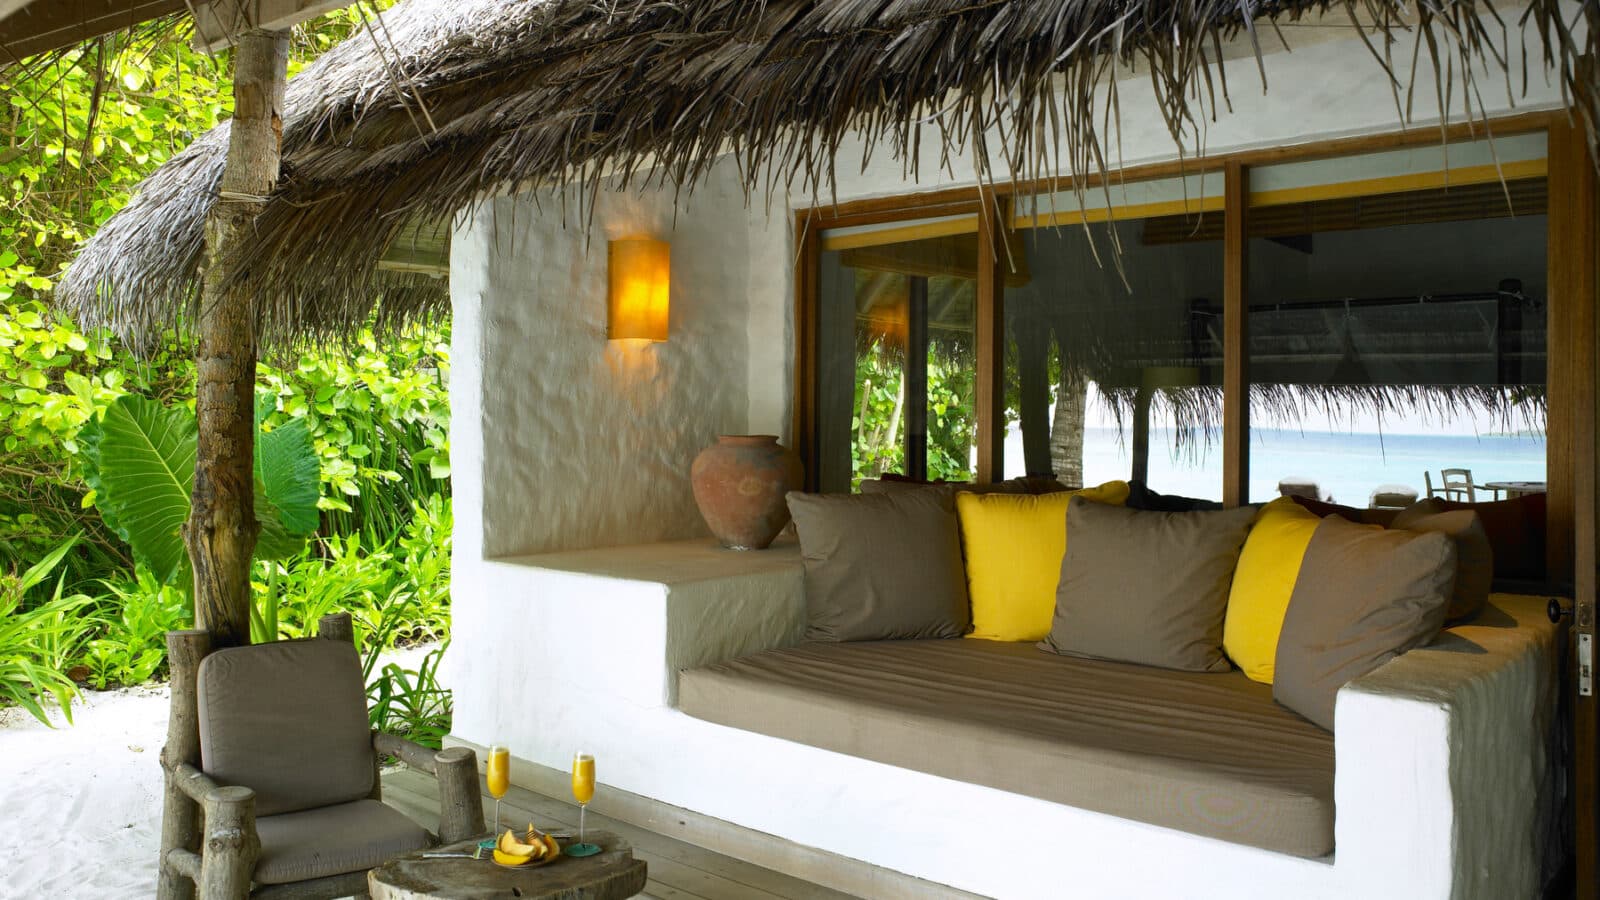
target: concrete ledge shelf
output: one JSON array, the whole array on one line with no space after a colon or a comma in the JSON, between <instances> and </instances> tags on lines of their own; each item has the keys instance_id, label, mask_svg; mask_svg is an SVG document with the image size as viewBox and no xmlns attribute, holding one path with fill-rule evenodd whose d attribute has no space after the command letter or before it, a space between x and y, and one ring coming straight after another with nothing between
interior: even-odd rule
<instances>
[{"instance_id":1,"label":"concrete ledge shelf","mask_svg":"<svg viewBox=\"0 0 1600 900\"><path fill-rule=\"evenodd\" d=\"M676 699L677 671L799 641L805 617L802 569L797 544L790 540L763 551L731 551L705 539L553 553L483 561L478 571L481 601L455 604L454 636L476 648L472 657L451 661L454 678L503 680L509 673L538 677L544 685L560 684L564 690L645 706L671 706Z\"/></svg>"}]
</instances>

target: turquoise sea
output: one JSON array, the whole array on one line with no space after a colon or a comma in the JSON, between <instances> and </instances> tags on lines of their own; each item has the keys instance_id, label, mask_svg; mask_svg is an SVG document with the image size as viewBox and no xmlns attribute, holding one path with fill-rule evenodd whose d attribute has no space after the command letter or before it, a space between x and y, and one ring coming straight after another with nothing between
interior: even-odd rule
<instances>
[{"instance_id":1,"label":"turquoise sea","mask_svg":"<svg viewBox=\"0 0 1600 900\"><path fill-rule=\"evenodd\" d=\"M1380 485L1407 485L1425 497L1423 472L1430 471L1437 487L1440 468L1469 468L1476 484L1492 481L1542 481L1545 477L1546 442L1543 435L1472 435L1377 433L1274 429L1252 430L1250 498L1257 501L1278 497L1278 479L1289 477L1317 482L1325 498L1349 505L1366 506L1371 492ZM1164 493L1220 499L1222 487L1222 450L1219 440L1177 453L1171 430L1154 429L1151 435L1150 486ZM1087 428L1085 446L1085 484L1127 478L1131 468L1129 435L1114 428ZM1019 436L1006 441L1007 472L1020 467L1022 449ZM1488 493L1478 499L1493 499Z\"/></svg>"}]
</instances>

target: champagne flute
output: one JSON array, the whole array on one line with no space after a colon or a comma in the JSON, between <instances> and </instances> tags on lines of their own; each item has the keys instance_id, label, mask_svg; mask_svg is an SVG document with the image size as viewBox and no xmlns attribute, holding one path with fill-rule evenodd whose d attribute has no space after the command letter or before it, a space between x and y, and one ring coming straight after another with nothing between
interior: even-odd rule
<instances>
[{"instance_id":1,"label":"champagne flute","mask_svg":"<svg viewBox=\"0 0 1600 900\"><path fill-rule=\"evenodd\" d=\"M586 857L600 852L600 846L584 842L585 818L587 805L592 801L595 788L595 761L591 754L579 752L575 755L572 768L572 788L575 799L580 805L580 817L579 842L567 848L568 855L578 857Z\"/></svg>"},{"instance_id":2,"label":"champagne flute","mask_svg":"<svg viewBox=\"0 0 1600 900\"><path fill-rule=\"evenodd\" d=\"M494 834L498 835L500 826L500 800L509 791L510 778L509 774L510 764L509 747L497 744L490 747L486 767L486 784L488 791L495 801L494 826Z\"/></svg>"}]
</instances>

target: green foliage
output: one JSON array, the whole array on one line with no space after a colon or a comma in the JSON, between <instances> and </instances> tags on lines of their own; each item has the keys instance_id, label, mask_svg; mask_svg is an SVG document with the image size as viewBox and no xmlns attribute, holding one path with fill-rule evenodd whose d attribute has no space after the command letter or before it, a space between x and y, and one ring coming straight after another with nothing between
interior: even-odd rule
<instances>
[{"instance_id":1,"label":"green foliage","mask_svg":"<svg viewBox=\"0 0 1600 900\"><path fill-rule=\"evenodd\" d=\"M855 415L852 421L852 484L890 472L905 473L906 426L904 369L900 352L880 339L856 356ZM930 347L928 359L928 415L927 470L929 479L964 481L972 479L970 459L976 431L975 410L975 368L969 360L947 359Z\"/></svg>"},{"instance_id":2,"label":"green foliage","mask_svg":"<svg viewBox=\"0 0 1600 900\"><path fill-rule=\"evenodd\" d=\"M436 675L446 647L440 646L427 652L416 669L410 669L392 661L375 674L371 670L372 662L376 657L369 653L365 677L368 684L369 718L374 729L406 738L428 747L439 748L450 727L452 704L450 692L440 686Z\"/></svg>"},{"instance_id":3,"label":"green foliage","mask_svg":"<svg viewBox=\"0 0 1600 900\"><path fill-rule=\"evenodd\" d=\"M318 504L323 511L326 531L334 533L360 532L373 544L399 532L409 519L414 506L434 494L447 491L450 468L448 429L449 332L446 328L424 329L379 343L369 331L341 350L301 354L292 368L262 367L258 384L274 406L263 422L269 427L299 418L307 422L321 466L324 489Z\"/></svg>"},{"instance_id":4,"label":"green foliage","mask_svg":"<svg viewBox=\"0 0 1600 900\"><path fill-rule=\"evenodd\" d=\"M117 398L80 430L85 477L107 524L131 546L137 559L149 567L159 581L188 587L193 573L180 529L190 516L190 498L193 491L197 428L194 412L182 406L169 406L130 393ZM257 559L283 559L298 553L317 526L318 468L310 436L304 420L290 420L275 428L261 430L254 443L255 509L261 528L254 553Z\"/></svg>"},{"instance_id":5,"label":"green foliage","mask_svg":"<svg viewBox=\"0 0 1600 900\"><path fill-rule=\"evenodd\" d=\"M189 627L192 623L192 605L188 592L158 579L145 567L139 566L132 582L104 581L109 608L104 616L105 629L100 637L90 641L84 663L89 670L89 683L100 691L115 685L136 685L166 673L165 632Z\"/></svg>"},{"instance_id":6,"label":"green foliage","mask_svg":"<svg viewBox=\"0 0 1600 900\"><path fill-rule=\"evenodd\" d=\"M0 704L20 706L46 725L52 724L41 702L46 695L54 698L70 723L72 699L78 694L75 683L64 674L98 623L87 610L95 600L83 594L64 595L60 578L49 600L28 610L22 606L27 591L43 583L77 542L75 537L66 540L22 574L0 573Z\"/></svg>"},{"instance_id":7,"label":"green foliage","mask_svg":"<svg viewBox=\"0 0 1600 900\"><path fill-rule=\"evenodd\" d=\"M66 267L74 247L125 204L139 181L232 113L231 54L225 50L214 58L190 46L187 29L174 27L135 37L119 32L58 56L10 68L0 82L0 183L8 188L0 193L0 301L43 298ZM396 0L378 0L327 14L295 29L290 46L290 77L321 53L355 32L375 8L388 8Z\"/></svg>"},{"instance_id":8,"label":"green foliage","mask_svg":"<svg viewBox=\"0 0 1600 900\"><path fill-rule=\"evenodd\" d=\"M122 32L59 57L11 68L0 87L0 285L0 705L19 703L43 719L42 697L54 696L64 708L77 689L64 673L81 663L96 688L160 677L165 665L164 631L190 620L181 552L156 556L154 568L138 564L119 531L137 539L147 522L117 507L117 471L93 464L105 440L180 431L192 418L195 372L189 344L170 335L137 359L106 335L83 332L43 302L79 243L126 202L137 182L231 112L228 53L213 59L192 49L182 30L152 31L135 40ZM320 611L353 611L368 645L373 697L382 701L384 718L425 737L448 717L448 695L438 690L434 655L415 669L376 665L377 652L446 633L449 572L448 322L382 341L361 334L346 347L318 348L266 360L258 367L258 497L275 499L275 514L262 516L264 552L277 560L255 563L256 626L260 638L308 633ZM394 0L375 0L329 14L293 32L289 73L359 29L375 7L388 8ZM184 497L184 509L153 524L169 540L187 512L188 467L149 445L146 457L164 459ZM121 422L132 393L163 409L161 416ZM289 536L317 532L310 545ZM92 425L110 411L112 427ZM53 586L40 573L57 571Z\"/></svg>"}]
</instances>

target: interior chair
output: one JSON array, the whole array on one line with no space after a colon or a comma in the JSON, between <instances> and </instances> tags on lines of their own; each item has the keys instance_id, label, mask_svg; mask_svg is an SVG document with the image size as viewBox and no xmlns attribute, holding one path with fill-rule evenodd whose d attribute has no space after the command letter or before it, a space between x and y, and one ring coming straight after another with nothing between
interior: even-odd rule
<instances>
[{"instance_id":1,"label":"interior chair","mask_svg":"<svg viewBox=\"0 0 1600 900\"><path fill-rule=\"evenodd\" d=\"M466 747L438 751L370 730L361 663L352 641L348 615L324 617L317 638L229 648L199 655L199 662L173 655L173 721L163 759L169 781L158 896L192 896L180 879L194 882L201 900L365 896L367 871L402 853L485 832L475 753ZM436 834L382 803L378 766L386 755L439 777L441 810ZM199 764L178 760L184 741L176 720L186 716L187 695L180 703L180 677L194 707L188 725L197 739ZM186 820L196 826L194 811L201 811L204 825L181 833ZM191 806L174 815L174 799Z\"/></svg>"},{"instance_id":2,"label":"interior chair","mask_svg":"<svg viewBox=\"0 0 1600 900\"><path fill-rule=\"evenodd\" d=\"M1460 468L1446 468L1441 470L1442 479L1439 493L1447 499L1457 501L1476 502L1476 486L1473 482L1470 469Z\"/></svg>"}]
</instances>

